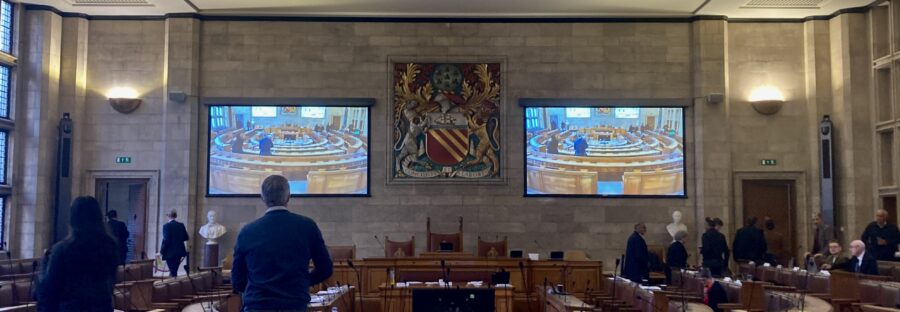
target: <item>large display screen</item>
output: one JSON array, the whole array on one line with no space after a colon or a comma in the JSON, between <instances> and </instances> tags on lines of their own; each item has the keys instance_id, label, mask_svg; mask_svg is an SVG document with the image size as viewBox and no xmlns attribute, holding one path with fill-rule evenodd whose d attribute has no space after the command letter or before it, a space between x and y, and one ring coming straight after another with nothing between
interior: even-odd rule
<instances>
[{"instance_id":1,"label":"large display screen","mask_svg":"<svg viewBox=\"0 0 900 312\"><path fill-rule=\"evenodd\" d=\"M529 107L525 107L526 153L526 196L556 196L560 195L589 196L685 197L684 114L682 107Z\"/></svg>"},{"instance_id":2,"label":"large display screen","mask_svg":"<svg viewBox=\"0 0 900 312\"><path fill-rule=\"evenodd\" d=\"M208 187L207 196L259 196L261 182L270 175L283 175L289 180L292 196L340 195L363 196L368 194L369 107L352 106L342 107L211 105L209 114Z\"/></svg>"}]
</instances>

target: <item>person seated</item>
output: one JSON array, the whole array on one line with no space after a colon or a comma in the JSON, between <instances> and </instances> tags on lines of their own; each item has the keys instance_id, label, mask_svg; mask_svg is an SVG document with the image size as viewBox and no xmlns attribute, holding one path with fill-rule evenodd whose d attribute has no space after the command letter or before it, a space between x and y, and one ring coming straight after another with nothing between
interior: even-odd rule
<instances>
[{"instance_id":1,"label":"person seated","mask_svg":"<svg viewBox=\"0 0 900 312\"><path fill-rule=\"evenodd\" d=\"M866 245L860 240L854 240L850 245L852 256L849 263L850 272L872 275L878 275L877 263L875 257L866 252Z\"/></svg>"},{"instance_id":2,"label":"person seated","mask_svg":"<svg viewBox=\"0 0 900 312\"><path fill-rule=\"evenodd\" d=\"M701 277L705 279L703 294L703 303L710 307L713 311L718 312L723 311L717 306L722 303L728 303L728 297L723 286L714 279L709 269L703 268L701 271Z\"/></svg>"},{"instance_id":3,"label":"person seated","mask_svg":"<svg viewBox=\"0 0 900 312\"><path fill-rule=\"evenodd\" d=\"M824 258L821 267L822 270L831 270L835 269L842 270L846 270L849 262L849 258L843 254L842 247L838 241L833 240L828 243L828 256Z\"/></svg>"}]
</instances>

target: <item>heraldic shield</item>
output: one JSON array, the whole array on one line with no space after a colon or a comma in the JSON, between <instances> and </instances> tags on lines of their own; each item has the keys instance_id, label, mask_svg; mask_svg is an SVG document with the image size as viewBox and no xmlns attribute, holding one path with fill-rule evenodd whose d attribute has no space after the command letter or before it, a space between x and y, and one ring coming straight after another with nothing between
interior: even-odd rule
<instances>
[{"instance_id":1,"label":"heraldic shield","mask_svg":"<svg viewBox=\"0 0 900 312\"><path fill-rule=\"evenodd\" d=\"M426 140L425 145L427 157L436 163L447 166L458 164L463 161L467 157L469 149L468 128L464 127L448 127L444 128L429 129L426 133Z\"/></svg>"}]
</instances>

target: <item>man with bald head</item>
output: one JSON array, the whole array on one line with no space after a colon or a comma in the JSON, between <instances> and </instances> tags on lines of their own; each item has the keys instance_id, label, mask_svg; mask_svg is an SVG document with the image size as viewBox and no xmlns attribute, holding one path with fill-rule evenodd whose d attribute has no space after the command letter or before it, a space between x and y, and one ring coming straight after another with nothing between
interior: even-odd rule
<instances>
[{"instance_id":1,"label":"man with bald head","mask_svg":"<svg viewBox=\"0 0 900 312\"><path fill-rule=\"evenodd\" d=\"M266 312L270 311L293 312L305 312L310 301L309 287L324 281L332 275L333 265L320 231L313 219L289 212L285 206L290 198L290 187L287 179L276 174L265 179L261 187L261 197L268 208L263 216L243 227L238 236L234 249L232 274L231 278L234 289L243 294L243 312ZM309 271L310 259L313 263L314 269Z\"/></svg>"},{"instance_id":2,"label":"man with bald head","mask_svg":"<svg viewBox=\"0 0 900 312\"><path fill-rule=\"evenodd\" d=\"M860 239L868 246L872 254L877 260L888 261L896 261L894 255L900 242L900 231L896 225L887 223L888 213L885 209L878 209L875 214L875 220L867 226Z\"/></svg>"},{"instance_id":3,"label":"man with bald head","mask_svg":"<svg viewBox=\"0 0 900 312\"><path fill-rule=\"evenodd\" d=\"M876 260L873 256L866 252L866 244L860 240L855 240L850 243L850 248L852 256L849 265L849 271L857 273L873 275L878 275L878 269Z\"/></svg>"}]
</instances>

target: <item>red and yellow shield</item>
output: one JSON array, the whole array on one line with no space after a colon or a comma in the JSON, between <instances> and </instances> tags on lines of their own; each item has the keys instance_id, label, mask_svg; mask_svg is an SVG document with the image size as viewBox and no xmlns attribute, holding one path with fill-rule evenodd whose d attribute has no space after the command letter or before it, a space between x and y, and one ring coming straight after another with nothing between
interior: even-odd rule
<instances>
[{"instance_id":1,"label":"red and yellow shield","mask_svg":"<svg viewBox=\"0 0 900 312\"><path fill-rule=\"evenodd\" d=\"M448 166L457 164L461 162L466 158L469 148L468 129L463 127L461 128L435 128L429 129L426 133L425 147L427 157L434 162L438 164Z\"/></svg>"}]
</instances>

